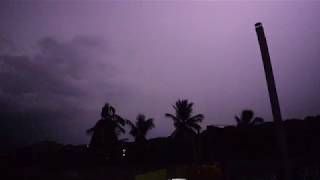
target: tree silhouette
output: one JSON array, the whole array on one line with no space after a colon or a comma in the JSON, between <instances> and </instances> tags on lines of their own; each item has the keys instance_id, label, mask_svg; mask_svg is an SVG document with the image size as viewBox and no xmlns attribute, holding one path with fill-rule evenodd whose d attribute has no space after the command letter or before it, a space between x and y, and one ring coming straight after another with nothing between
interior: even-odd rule
<instances>
[{"instance_id":1,"label":"tree silhouette","mask_svg":"<svg viewBox=\"0 0 320 180\"><path fill-rule=\"evenodd\" d=\"M236 114L235 118L237 122L237 126L240 127L247 127L252 125L256 125L259 124L264 123L264 119L260 117L257 117L253 118L254 116L254 112L251 110L243 110L241 114L241 117L238 117Z\"/></svg>"},{"instance_id":2,"label":"tree silhouette","mask_svg":"<svg viewBox=\"0 0 320 180\"><path fill-rule=\"evenodd\" d=\"M148 132L150 130L155 127L154 126L153 119L152 118L146 119L146 116L142 114L138 114L138 115L136 118L137 121L134 123L128 120L127 122L130 126L131 127L130 134L135 138L135 142L139 143L147 141L146 140L146 135Z\"/></svg>"},{"instance_id":3,"label":"tree silhouette","mask_svg":"<svg viewBox=\"0 0 320 180\"><path fill-rule=\"evenodd\" d=\"M118 137L121 133L125 133L125 131L123 127L125 125L125 121L121 116L117 115L114 107L107 103L106 102L102 109L101 114L101 118L95 125L95 126L87 130L87 134L91 135L92 133L92 137L90 143L90 148L100 152L106 153L110 153L111 151L117 147L118 143L119 142Z\"/></svg>"},{"instance_id":4,"label":"tree silhouette","mask_svg":"<svg viewBox=\"0 0 320 180\"><path fill-rule=\"evenodd\" d=\"M173 107L175 110L175 115L168 113L165 114L166 117L172 119L174 123L175 129L171 136L175 138L184 138L188 137L193 136L197 133L199 133L201 129L201 127L198 123L203 121L204 117L202 114L198 114L193 116L193 110L192 108L193 104L192 102L188 102L188 100L178 100Z\"/></svg>"}]
</instances>

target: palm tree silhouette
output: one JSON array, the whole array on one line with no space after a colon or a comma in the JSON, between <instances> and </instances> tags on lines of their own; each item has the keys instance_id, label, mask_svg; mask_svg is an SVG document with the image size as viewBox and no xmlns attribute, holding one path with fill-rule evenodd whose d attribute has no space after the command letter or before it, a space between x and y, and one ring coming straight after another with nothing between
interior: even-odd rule
<instances>
[{"instance_id":1,"label":"palm tree silhouette","mask_svg":"<svg viewBox=\"0 0 320 180\"><path fill-rule=\"evenodd\" d=\"M264 123L264 119L260 117L257 117L253 118L254 116L254 112L251 110L243 110L241 114L241 118L236 115L235 117L237 124L238 127L247 127L252 125L256 125L259 124Z\"/></svg>"},{"instance_id":2,"label":"palm tree silhouette","mask_svg":"<svg viewBox=\"0 0 320 180\"><path fill-rule=\"evenodd\" d=\"M146 116L143 114L138 114L138 115L136 118L137 121L134 123L130 122L132 121L127 120L127 124L129 124L131 128L130 133L135 139L135 142L139 143L144 142L146 142L146 135L151 129L155 127L152 118L146 119Z\"/></svg>"},{"instance_id":3,"label":"palm tree silhouette","mask_svg":"<svg viewBox=\"0 0 320 180\"><path fill-rule=\"evenodd\" d=\"M174 123L175 129L171 136L175 138L184 138L188 137L193 136L197 133L199 133L201 129L201 127L198 123L203 121L204 117L202 114L198 114L193 116L193 110L192 108L193 104L192 102L188 102L188 100L178 100L173 107L175 110L175 115L168 113L165 114L166 117L172 119Z\"/></svg>"},{"instance_id":4,"label":"palm tree silhouette","mask_svg":"<svg viewBox=\"0 0 320 180\"><path fill-rule=\"evenodd\" d=\"M90 143L90 148L102 152L109 152L109 153L117 146L119 142L118 137L121 133L125 133L125 131L123 127L125 125L125 121L121 116L117 115L114 107L107 103L106 102L102 109L101 114L101 118L95 125L95 126L87 130L87 134L91 135L92 133L92 137Z\"/></svg>"}]
</instances>

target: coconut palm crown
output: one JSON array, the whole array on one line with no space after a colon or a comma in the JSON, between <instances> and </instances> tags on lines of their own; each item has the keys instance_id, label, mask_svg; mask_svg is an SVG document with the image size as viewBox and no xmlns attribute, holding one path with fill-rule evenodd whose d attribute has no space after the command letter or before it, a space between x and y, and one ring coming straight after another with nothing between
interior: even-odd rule
<instances>
[{"instance_id":1,"label":"coconut palm crown","mask_svg":"<svg viewBox=\"0 0 320 180\"><path fill-rule=\"evenodd\" d=\"M175 138L185 138L196 135L196 133L199 133L202 127L198 124L204 119L204 115L200 114L193 115L193 103L188 101L189 100L178 100L173 107L175 111L175 114L166 113L165 116L168 118L172 119L174 124L175 129L171 136Z\"/></svg>"},{"instance_id":2,"label":"coconut palm crown","mask_svg":"<svg viewBox=\"0 0 320 180\"><path fill-rule=\"evenodd\" d=\"M135 138L135 142L145 142L146 140L146 136L149 131L153 128L155 127L154 124L153 120L152 118L148 118L148 120L144 114L138 114L136 118L136 122L134 123L128 120L127 123L131 127L130 134Z\"/></svg>"},{"instance_id":3,"label":"coconut palm crown","mask_svg":"<svg viewBox=\"0 0 320 180\"><path fill-rule=\"evenodd\" d=\"M87 130L87 134L91 135L92 133L92 137L90 143L90 147L95 148L100 148L104 149L107 148L111 148L108 146L113 146L118 143L118 137L121 133L125 133L125 131L123 127L125 125L125 121L121 116L117 115L114 107L107 103L106 102L102 109L101 114L101 119L91 128Z\"/></svg>"}]
</instances>

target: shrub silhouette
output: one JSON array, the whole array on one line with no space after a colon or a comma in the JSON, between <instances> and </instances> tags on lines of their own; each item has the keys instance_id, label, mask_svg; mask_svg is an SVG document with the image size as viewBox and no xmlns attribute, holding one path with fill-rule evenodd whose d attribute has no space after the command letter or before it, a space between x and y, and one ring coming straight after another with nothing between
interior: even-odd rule
<instances>
[{"instance_id":1,"label":"shrub silhouette","mask_svg":"<svg viewBox=\"0 0 320 180\"><path fill-rule=\"evenodd\" d=\"M253 118L254 116L254 112L251 110L243 110L241 114L241 117L239 117L236 115L235 117L237 124L238 127L246 127L259 124L264 123L264 119L260 117L257 117Z\"/></svg>"}]
</instances>

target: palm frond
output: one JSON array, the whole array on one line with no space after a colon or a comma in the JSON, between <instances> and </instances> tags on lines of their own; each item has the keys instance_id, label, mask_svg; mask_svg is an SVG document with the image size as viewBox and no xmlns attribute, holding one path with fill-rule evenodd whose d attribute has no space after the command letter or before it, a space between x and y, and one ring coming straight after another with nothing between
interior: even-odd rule
<instances>
[{"instance_id":1,"label":"palm frond","mask_svg":"<svg viewBox=\"0 0 320 180\"><path fill-rule=\"evenodd\" d=\"M126 122L130 127L130 132L129 132L134 138L137 134L137 129L136 125L129 120L126 121Z\"/></svg>"},{"instance_id":2,"label":"palm frond","mask_svg":"<svg viewBox=\"0 0 320 180\"><path fill-rule=\"evenodd\" d=\"M202 122L203 118L204 120L204 115L202 114L198 114L194 116L193 116L187 120L187 123L197 123Z\"/></svg>"},{"instance_id":3,"label":"palm frond","mask_svg":"<svg viewBox=\"0 0 320 180\"><path fill-rule=\"evenodd\" d=\"M201 126L197 124L193 123L195 124L189 124L189 125L193 130L197 130L195 131L197 132L201 130Z\"/></svg>"},{"instance_id":4,"label":"palm frond","mask_svg":"<svg viewBox=\"0 0 320 180\"><path fill-rule=\"evenodd\" d=\"M235 117L237 124L240 124L241 122L241 120L236 114Z\"/></svg>"},{"instance_id":5,"label":"palm frond","mask_svg":"<svg viewBox=\"0 0 320 180\"><path fill-rule=\"evenodd\" d=\"M166 112L165 117L170 118L174 121L179 121L179 120L176 116L169 113L167 113Z\"/></svg>"},{"instance_id":6,"label":"palm frond","mask_svg":"<svg viewBox=\"0 0 320 180\"><path fill-rule=\"evenodd\" d=\"M94 127L87 129L86 132L87 135L92 135L95 129Z\"/></svg>"},{"instance_id":7,"label":"palm frond","mask_svg":"<svg viewBox=\"0 0 320 180\"><path fill-rule=\"evenodd\" d=\"M115 113L114 118L115 121L123 126L126 124L126 120L120 116L116 114Z\"/></svg>"},{"instance_id":8,"label":"palm frond","mask_svg":"<svg viewBox=\"0 0 320 180\"><path fill-rule=\"evenodd\" d=\"M116 112L114 107L110 105L109 106L109 110L108 108L109 113L111 116L115 115Z\"/></svg>"},{"instance_id":9,"label":"palm frond","mask_svg":"<svg viewBox=\"0 0 320 180\"><path fill-rule=\"evenodd\" d=\"M118 124L117 123L115 130L117 133L118 134L125 133L125 129L121 126Z\"/></svg>"},{"instance_id":10,"label":"palm frond","mask_svg":"<svg viewBox=\"0 0 320 180\"><path fill-rule=\"evenodd\" d=\"M155 127L154 122L153 123L154 119L152 118L148 118L150 119L146 120L146 124L148 128L149 127L148 129L151 129Z\"/></svg>"},{"instance_id":11,"label":"palm frond","mask_svg":"<svg viewBox=\"0 0 320 180\"><path fill-rule=\"evenodd\" d=\"M135 128L135 124L133 123L129 120L127 120L126 123L127 124L132 128Z\"/></svg>"}]
</instances>

